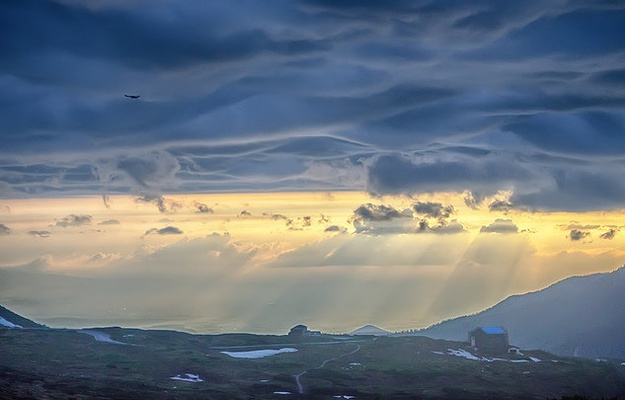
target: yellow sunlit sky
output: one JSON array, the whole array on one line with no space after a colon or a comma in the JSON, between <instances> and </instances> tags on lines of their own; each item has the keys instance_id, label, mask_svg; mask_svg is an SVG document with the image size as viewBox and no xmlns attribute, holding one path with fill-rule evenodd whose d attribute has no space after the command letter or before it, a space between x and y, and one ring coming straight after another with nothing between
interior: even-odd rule
<instances>
[{"instance_id":1,"label":"yellow sunlit sky","mask_svg":"<svg viewBox=\"0 0 625 400\"><path fill-rule=\"evenodd\" d=\"M426 327L441 320L485 309L512 294L538 290L566 277L614 270L625 262L625 237L619 232L625 226L622 210L582 213L525 211L505 207L509 194L499 193L481 204L502 204L497 208L469 203L466 193L442 193L414 196L373 197L363 192L166 195L153 200L127 196L0 200L0 218L6 230L0 241L0 303L52 326L114 325L171 328L210 333L234 331L281 334L299 322L327 332L344 332L369 323L394 331Z\"/></svg>"}]
</instances>

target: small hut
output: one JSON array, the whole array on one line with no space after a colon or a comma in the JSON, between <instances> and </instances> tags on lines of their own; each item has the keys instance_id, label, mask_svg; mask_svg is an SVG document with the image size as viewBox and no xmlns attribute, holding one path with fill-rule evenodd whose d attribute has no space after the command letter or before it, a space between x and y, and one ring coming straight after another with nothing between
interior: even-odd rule
<instances>
[{"instance_id":1,"label":"small hut","mask_svg":"<svg viewBox=\"0 0 625 400\"><path fill-rule=\"evenodd\" d=\"M509 348L508 339L508 333L504 328L496 326L491 327L479 327L469 332L469 340L471 347L484 353L493 354L506 354Z\"/></svg>"},{"instance_id":2,"label":"small hut","mask_svg":"<svg viewBox=\"0 0 625 400\"><path fill-rule=\"evenodd\" d=\"M303 337L308 335L308 330L307 326L303 325L300 324L293 327L288 334L289 336L296 337Z\"/></svg>"}]
</instances>

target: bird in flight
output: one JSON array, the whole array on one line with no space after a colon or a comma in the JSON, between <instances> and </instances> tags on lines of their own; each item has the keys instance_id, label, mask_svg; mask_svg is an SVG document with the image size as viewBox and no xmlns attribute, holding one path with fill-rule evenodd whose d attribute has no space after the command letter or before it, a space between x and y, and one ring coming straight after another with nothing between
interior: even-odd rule
<instances>
[{"instance_id":1,"label":"bird in flight","mask_svg":"<svg viewBox=\"0 0 625 400\"><path fill-rule=\"evenodd\" d=\"M124 97L132 99L137 99L141 96L139 95L131 95L125 94Z\"/></svg>"}]
</instances>

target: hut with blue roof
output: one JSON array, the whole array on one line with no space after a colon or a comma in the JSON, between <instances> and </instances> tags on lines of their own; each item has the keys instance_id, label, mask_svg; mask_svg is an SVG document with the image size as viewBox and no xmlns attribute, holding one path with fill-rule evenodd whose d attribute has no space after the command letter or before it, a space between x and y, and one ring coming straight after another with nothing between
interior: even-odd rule
<instances>
[{"instance_id":1,"label":"hut with blue roof","mask_svg":"<svg viewBox=\"0 0 625 400\"><path fill-rule=\"evenodd\" d=\"M492 354L506 354L509 348L508 337L508 333L504 328L497 326L491 326L489 327L479 327L469 332L469 342L473 348L483 353Z\"/></svg>"}]
</instances>

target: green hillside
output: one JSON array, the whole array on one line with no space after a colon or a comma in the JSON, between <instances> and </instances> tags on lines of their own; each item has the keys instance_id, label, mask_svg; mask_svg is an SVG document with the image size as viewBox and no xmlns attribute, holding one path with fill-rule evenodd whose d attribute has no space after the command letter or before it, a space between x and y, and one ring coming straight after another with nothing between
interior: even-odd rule
<instances>
[{"instance_id":1,"label":"green hillside","mask_svg":"<svg viewBox=\"0 0 625 400\"><path fill-rule=\"evenodd\" d=\"M45 326L36 323L13 312L2 306L0 306L0 317L13 324L21 326L23 328L40 328L38 329L46 328ZM0 324L0 329L6 328L4 325Z\"/></svg>"},{"instance_id":2,"label":"green hillside","mask_svg":"<svg viewBox=\"0 0 625 400\"><path fill-rule=\"evenodd\" d=\"M565 396L583 396L589 398L625 397L625 368L617 362L604 362L558 357L542 352L531 352L511 358L494 359L466 351L464 343L430 339L423 337L344 337L322 336L295 340L289 337L234 334L228 335L193 335L179 332L108 328L84 331L58 330L3 330L0 335L0 398L23 399L139 399L214 399L339 398L333 396L352 396L356 399L449 398L479 399L524 398L561 398ZM286 349L297 350L257 359L234 358L221 351L240 352ZM98 337L125 343L115 344L95 340L94 335Z\"/></svg>"}]
</instances>

